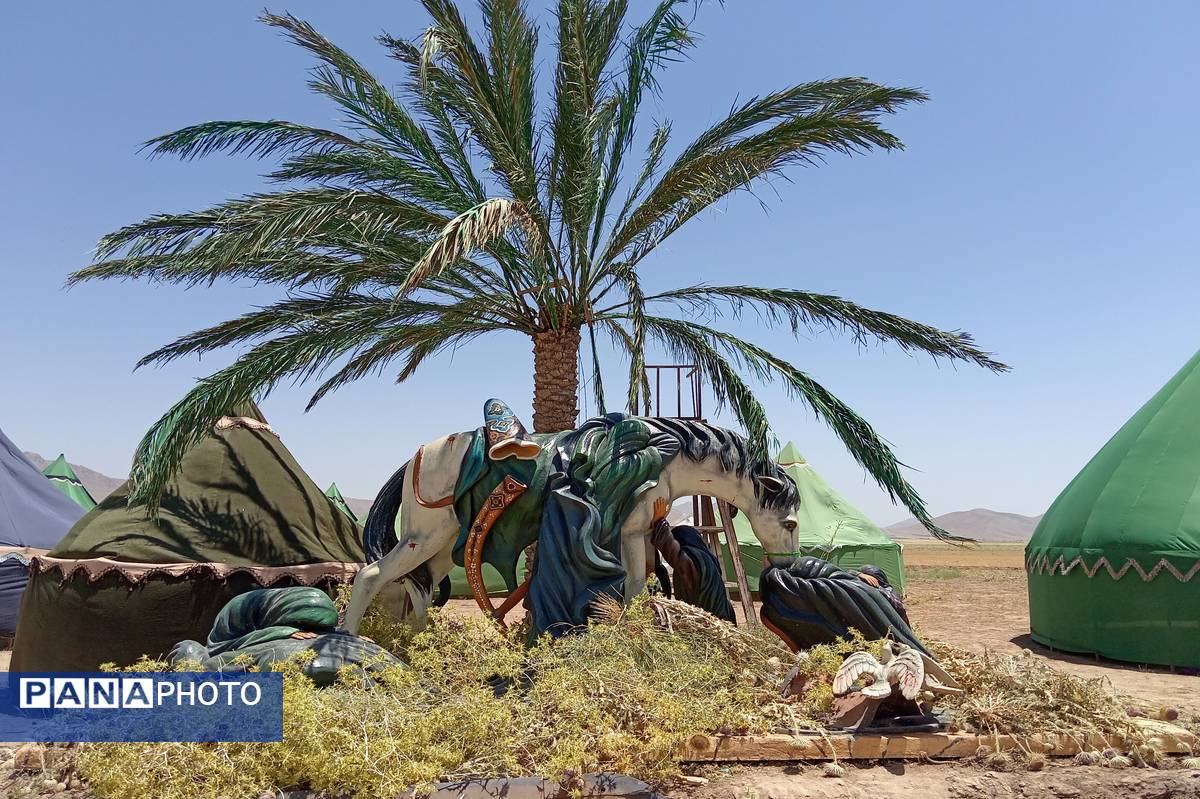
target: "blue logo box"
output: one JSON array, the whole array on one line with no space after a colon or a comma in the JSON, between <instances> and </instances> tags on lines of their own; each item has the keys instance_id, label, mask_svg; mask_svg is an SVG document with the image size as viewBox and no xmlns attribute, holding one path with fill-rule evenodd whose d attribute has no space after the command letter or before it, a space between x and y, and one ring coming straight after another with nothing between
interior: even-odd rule
<instances>
[{"instance_id":1,"label":"blue logo box","mask_svg":"<svg viewBox=\"0 0 1200 799\"><path fill-rule=\"evenodd\" d=\"M282 675L278 673L149 672L35 673L0 673L0 741L25 742L272 742L282 741L283 695Z\"/></svg>"}]
</instances>

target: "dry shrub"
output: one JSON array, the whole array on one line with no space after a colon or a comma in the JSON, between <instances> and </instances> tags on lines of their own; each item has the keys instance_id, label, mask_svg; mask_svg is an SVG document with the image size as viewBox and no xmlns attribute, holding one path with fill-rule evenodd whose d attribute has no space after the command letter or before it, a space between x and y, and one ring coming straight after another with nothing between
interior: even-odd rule
<instances>
[{"instance_id":1,"label":"dry shrub","mask_svg":"<svg viewBox=\"0 0 1200 799\"><path fill-rule=\"evenodd\" d=\"M791 655L774 636L758 628L735 628L689 605L646 596L626 608L607 602L588 633L525 647L523 630L503 632L483 617L466 618L434 612L427 630L415 634L372 611L362 631L389 647L408 665L386 670L367 687L348 673L337 686L318 690L302 675L298 662L278 666L284 674L284 742L272 744L101 744L82 748L79 768L97 795L106 799L196 799L214 796L254 796L273 789L304 788L361 798L390 797L443 780L477 777L538 775L561 778L596 770L618 771L657 783L679 774L678 752L692 735L815 729L830 710L832 676L847 653L864 648L879 652L879 644L857 638ZM939 645L937 653L968 695L944 700L964 727L995 734L1073 730L1134 733L1110 687L1062 674L1032 659L977 655ZM785 702L779 692L793 666L805 681L803 695ZM165 664L146 662L137 668L165 668Z\"/></svg>"},{"instance_id":2,"label":"dry shrub","mask_svg":"<svg viewBox=\"0 0 1200 799\"><path fill-rule=\"evenodd\" d=\"M483 617L467 618L434 612L427 630L411 635L371 613L362 632L391 645L408 666L385 670L369 687L348 673L337 686L318 690L301 674L299 662L280 665L284 678L284 742L272 744L99 744L85 748L79 767L97 795L111 799L196 799L200 797L256 795L276 788L304 788L359 797L389 797L442 780L487 776L545 775L555 777L601 769L623 772L656 782L678 774L677 752L692 734L726 727L739 731L764 731L776 725L778 716L762 710L780 702L779 687L793 659L775 638L758 631L740 630L680 602L644 599L627 608L611 605L588 633L525 647L521 630L503 633ZM138 669L165 669L165 664L144 662Z\"/></svg>"},{"instance_id":3,"label":"dry shrub","mask_svg":"<svg viewBox=\"0 0 1200 799\"><path fill-rule=\"evenodd\" d=\"M935 657L964 688L963 695L941 697L937 704L953 711L957 723L968 730L987 735L1057 733L1072 735L1121 735L1131 746L1145 743L1146 734L1129 717L1124 703L1107 679L1078 677L1058 670L1045 661L1027 654L1008 655L987 651L978 653L932 641L931 648Z\"/></svg>"}]
</instances>

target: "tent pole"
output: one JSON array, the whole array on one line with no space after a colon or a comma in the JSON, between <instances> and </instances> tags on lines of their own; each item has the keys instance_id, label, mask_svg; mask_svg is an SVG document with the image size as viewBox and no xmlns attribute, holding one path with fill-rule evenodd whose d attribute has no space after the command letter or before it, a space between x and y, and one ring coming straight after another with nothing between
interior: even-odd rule
<instances>
[{"instance_id":1,"label":"tent pole","mask_svg":"<svg viewBox=\"0 0 1200 799\"><path fill-rule=\"evenodd\" d=\"M732 514L728 503L718 500L718 508L725 534L726 544L729 549L747 625L753 627L758 625L759 621L755 612L754 601L749 586L745 568L740 556L740 547L732 521Z\"/></svg>"}]
</instances>

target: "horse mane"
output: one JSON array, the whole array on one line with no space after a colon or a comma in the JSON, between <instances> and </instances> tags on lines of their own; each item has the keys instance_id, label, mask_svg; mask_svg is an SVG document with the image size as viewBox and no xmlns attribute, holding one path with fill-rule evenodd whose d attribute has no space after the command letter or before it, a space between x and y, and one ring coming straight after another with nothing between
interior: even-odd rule
<instances>
[{"instance_id":1,"label":"horse mane","mask_svg":"<svg viewBox=\"0 0 1200 799\"><path fill-rule=\"evenodd\" d=\"M603 416L590 419L563 439L564 448L571 452L579 440L590 434L607 430L624 419L635 418L648 426L652 432L650 443L659 449L665 462L679 454L694 462L700 462L710 457L717 456L723 469L740 477L772 477L782 485L778 490L767 489L757 479L753 480L755 497L764 508L777 509L793 508L800 503L799 492L792 478L773 460L751 454L745 437L734 431L701 421L666 417L633 417L619 413L611 413Z\"/></svg>"}]
</instances>

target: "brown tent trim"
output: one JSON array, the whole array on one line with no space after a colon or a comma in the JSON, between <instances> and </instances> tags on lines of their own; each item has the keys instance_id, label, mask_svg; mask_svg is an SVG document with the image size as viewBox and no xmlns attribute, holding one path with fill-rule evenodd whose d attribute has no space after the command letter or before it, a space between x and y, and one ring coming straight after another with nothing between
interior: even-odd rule
<instances>
[{"instance_id":1,"label":"brown tent trim","mask_svg":"<svg viewBox=\"0 0 1200 799\"><path fill-rule=\"evenodd\" d=\"M284 566L243 566L213 562L154 563L121 561L105 558L77 559L59 558L42 555L30 558L31 574L58 571L64 582L79 572L86 573L89 583L98 582L104 575L115 572L132 585L136 585L153 576L164 575L174 577L206 576L223 580L234 574L247 574L261 586L267 587L283 579L289 579L300 585L312 586L322 582L350 582L364 563L330 562Z\"/></svg>"}]
</instances>

